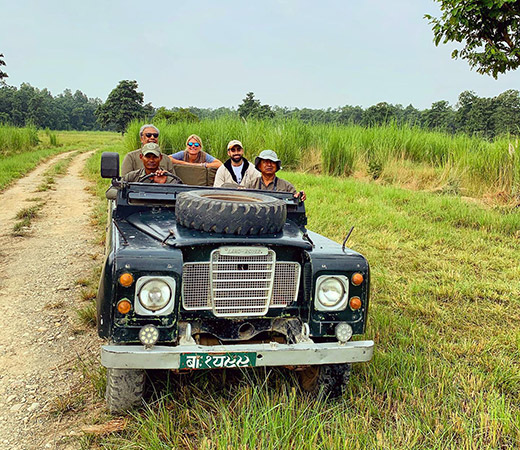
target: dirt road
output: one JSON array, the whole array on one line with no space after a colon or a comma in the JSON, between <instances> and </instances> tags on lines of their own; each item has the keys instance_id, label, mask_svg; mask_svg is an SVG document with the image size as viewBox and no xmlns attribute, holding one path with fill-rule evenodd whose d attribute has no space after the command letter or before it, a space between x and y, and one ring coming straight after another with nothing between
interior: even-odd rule
<instances>
[{"instance_id":1,"label":"dirt road","mask_svg":"<svg viewBox=\"0 0 520 450\"><path fill-rule=\"evenodd\" d=\"M67 410L76 409L85 416L85 399L81 393L81 386L88 382L80 368L87 361L95 360L100 345L94 331L79 324L76 311L87 304L81 300L81 287L76 284L78 280L89 276L93 266L100 263L102 249L93 242L94 231L90 224L92 196L85 189L87 182L79 175L89 154L76 155L64 176L57 179L53 189L43 192L35 192L42 181L44 171L66 155L61 155L43 164L0 195L0 448L12 450L79 448L76 435L80 434L77 413L75 418ZM44 202L39 218L34 221L29 234L23 237L11 236L16 212L36 202Z\"/></svg>"}]
</instances>

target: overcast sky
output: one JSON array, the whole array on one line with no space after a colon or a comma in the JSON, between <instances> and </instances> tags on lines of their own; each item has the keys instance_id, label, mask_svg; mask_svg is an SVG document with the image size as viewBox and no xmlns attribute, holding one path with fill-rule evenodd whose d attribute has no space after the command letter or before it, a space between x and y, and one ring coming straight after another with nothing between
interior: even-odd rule
<instances>
[{"instance_id":1,"label":"overcast sky","mask_svg":"<svg viewBox=\"0 0 520 450\"><path fill-rule=\"evenodd\" d=\"M461 91L471 90L481 97L493 97L506 90L520 88L520 73L516 71L500 76L498 81L470 70L466 61L450 59L453 44L434 47L432 31L423 14L439 15L438 5L431 0L266 0L257 2L241 0L138 1L58 0L54 1L0 0L0 53L4 54L8 84L18 86L24 81L41 89L48 88L55 96L67 88L104 100L121 79L137 80L147 102L160 106L236 107L250 90L264 103L280 106L322 108L355 105L366 107L383 101L426 109L434 101L447 100L454 106Z\"/></svg>"}]
</instances>

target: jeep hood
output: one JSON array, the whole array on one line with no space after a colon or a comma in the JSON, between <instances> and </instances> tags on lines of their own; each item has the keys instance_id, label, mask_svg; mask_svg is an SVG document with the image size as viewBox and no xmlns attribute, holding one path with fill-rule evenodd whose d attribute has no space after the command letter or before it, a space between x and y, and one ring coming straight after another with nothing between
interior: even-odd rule
<instances>
[{"instance_id":1,"label":"jeep hood","mask_svg":"<svg viewBox=\"0 0 520 450\"><path fill-rule=\"evenodd\" d=\"M304 227L299 227L293 222L288 220L285 224L283 229L280 233L244 236L200 231L177 225L174 214L170 211L160 210L133 213L125 219L127 223L149 236L172 247L180 247L228 243L253 244L289 246L298 247L307 250L312 250L312 245L306 237L306 231Z\"/></svg>"}]
</instances>

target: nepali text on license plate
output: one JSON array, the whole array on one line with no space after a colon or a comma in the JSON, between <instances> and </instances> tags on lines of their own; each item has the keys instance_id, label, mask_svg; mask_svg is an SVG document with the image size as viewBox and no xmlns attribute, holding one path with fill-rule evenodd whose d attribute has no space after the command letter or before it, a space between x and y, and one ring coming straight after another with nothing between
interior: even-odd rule
<instances>
[{"instance_id":1,"label":"nepali text on license plate","mask_svg":"<svg viewBox=\"0 0 520 450\"><path fill-rule=\"evenodd\" d=\"M256 353L250 352L238 353L209 354L205 353L185 353L180 355L180 368L195 369L231 368L252 367L256 366Z\"/></svg>"}]
</instances>

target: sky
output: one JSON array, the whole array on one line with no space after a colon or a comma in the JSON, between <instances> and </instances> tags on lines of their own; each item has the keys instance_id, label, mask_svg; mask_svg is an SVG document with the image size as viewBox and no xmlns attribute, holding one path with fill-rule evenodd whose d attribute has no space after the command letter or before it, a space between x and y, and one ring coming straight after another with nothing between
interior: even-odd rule
<instances>
[{"instance_id":1,"label":"sky","mask_svg":"<svg viewBox=\"0 0 520 450\"><path fill-rule=\"evenodd\" d=\"M266 0L260 2L232 0L157 0L153 2L109 0L67 0L27 1L0 0L0 50L7 65L3 69L10 76L4 81L16 87L25 82L41 89L46 88L56 95L67 89L80 90L89 97L98 97L104 100L120 80L136 80L146 100L156 107L237 107L251 90L262 103L287 107L334 108L345 105L359 105L365 108L380 102L415 106L420 109L429 108L434 101L445 100L454 106L461 92L471 90L481 97L493 97L508 89L520 89L520 71L515 71L499 76L498 80L470 69L467 61L450 59L454 44L434 46L432 30L424 14L440 15L438 4L431 0Z\"/></svg>"}]
</instances>

